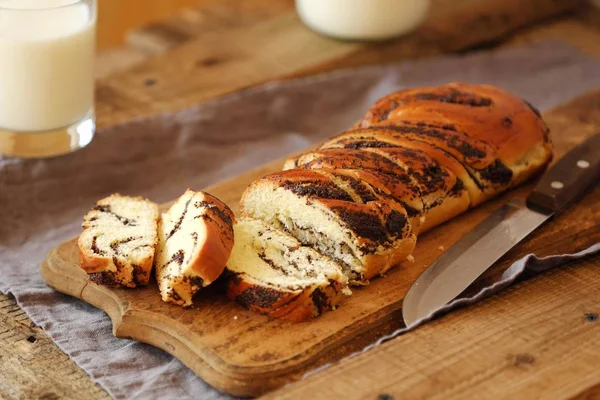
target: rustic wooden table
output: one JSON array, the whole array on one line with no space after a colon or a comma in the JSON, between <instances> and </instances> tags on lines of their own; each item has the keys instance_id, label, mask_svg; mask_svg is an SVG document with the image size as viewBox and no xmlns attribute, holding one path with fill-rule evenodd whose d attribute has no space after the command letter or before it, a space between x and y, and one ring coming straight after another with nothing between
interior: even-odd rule
<instances>
[{"instance_id":1,"label":"rustic wooden table","mask_svg":"<svg viewBox=\"0 0 600 400\"><path fill-rule=\"evenodd\" d=\"M384 44L372 45L334 41L317 35L304 28L294 15L292 0L206 0L196 8L187 10L167 20L130 32L127 47L102 52L98 58L97 110L99 127L104 127L136 117L177 109L220 95L275 79L304 75L336 68L479 49L490 49L550 38L563 40L600 59L600 12L576 0L434 0L433 12L427 23L415 34ZM384 398L390 393L403 393L414 398L446 393L443 398L462 398L485 392L486 396L531 398L540 392L548 398L600 398L600 321L596 322L600 309L597 268L600 258L595 257L537 277L473 307L447 316L372 351L275 394L279 398L303 398L320 389L330 396ZM101 399L109 396L98 387L28 319L11 297L0 295L0 398L76 398ZM500 325L493 350L482 344L488 333L477 324L482 315L497 315L511 312L511 327ZM401 378L394 373L396 354L408 352L410 356L428 359L433 372L417 371ZM418 344L431 338L443 338L447 342L437 354L422 352ZM528 353L511 352L515 341L529 341ZM560 326L581 321L577 329L560 332ZM542 391L551 382L563 388L552 392ZM455 349L465 349L464 340L473 341L459 358ZM497 377L508 375L511 384ZM569 292L577 284L577 297ZM533 354L545 354L540 361ZM445 360L444 368L440 368L439 360Z\"/></svg>"}]
</instances>

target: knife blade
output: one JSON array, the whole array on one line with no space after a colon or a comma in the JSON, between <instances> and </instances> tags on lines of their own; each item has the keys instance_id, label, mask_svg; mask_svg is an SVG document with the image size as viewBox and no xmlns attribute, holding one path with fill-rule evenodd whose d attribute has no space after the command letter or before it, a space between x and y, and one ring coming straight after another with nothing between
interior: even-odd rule
<instances>
[{"instance_id":1,"label":"knife blade","mask_svg":"<svg viewBox=\"0 0 600 400\"><path fill-rule=\"evenodd\" d=\"M405 323L409 326L426 317L455 298L513 247L524 239L532 232L575 199L582 195L590 186L600 178L600 134L596 134L570 151L544 174L527 199L515 198L505 204L452 246L425 270L413 284L404 298L402 310Z\"/></svg>"}]
</instances>

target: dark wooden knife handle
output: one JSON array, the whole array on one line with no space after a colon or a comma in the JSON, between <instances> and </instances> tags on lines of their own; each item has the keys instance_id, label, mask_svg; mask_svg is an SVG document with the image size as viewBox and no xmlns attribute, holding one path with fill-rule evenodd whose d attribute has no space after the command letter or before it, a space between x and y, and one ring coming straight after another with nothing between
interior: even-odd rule
<instances>
[{"instance_id":1,"label":"dark wooden knife handle","mask_svg":"<svg viewBox=\"0 0 600 400\"><path fill-rule=\"evenodd\" d=\"M600 179L600 134L595 134L570 151L544 174L537 185L527 199L528 206L539 211L550 214L560 210L573 200L581 195L594 183Z\"/></svg>"}]
</instances>

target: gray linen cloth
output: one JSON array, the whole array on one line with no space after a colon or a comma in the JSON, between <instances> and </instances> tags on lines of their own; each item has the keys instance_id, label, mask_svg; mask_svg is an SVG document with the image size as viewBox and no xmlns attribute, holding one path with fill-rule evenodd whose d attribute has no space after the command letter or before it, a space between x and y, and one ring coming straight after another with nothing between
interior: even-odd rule
<instances>
[{"instance_id":1,"label":"gray linen cloth","mask_svg":"<svg viewBox=\"0 0 600 400\"><path fill-rule=\"evenodd\" d=\"M440 84L454 80L498 85L525 98L542 110L550 108L600 84L600 64L566 45L546 42L515 49L345 70L303 79L273 83L244 91L174 113L137 120L101 130L88 148L67 156L44 160L19 160L0 157L0 291L12 294L33 321L44 329L60 348L115 398L192 398L215 399L228 397L207 385L173 357L149 345L112 337L110 320L104 312L76 299L55 292L44 285L38 272L39 264L53 246L80 233L81 218L94 201L113 192L146 196L159 203L176 197L189 187L199 189L300 149L348 127L380 96L401 88ZM522 261L504 277L507 282L526 264Z\"/></svg>"}]
</instances>

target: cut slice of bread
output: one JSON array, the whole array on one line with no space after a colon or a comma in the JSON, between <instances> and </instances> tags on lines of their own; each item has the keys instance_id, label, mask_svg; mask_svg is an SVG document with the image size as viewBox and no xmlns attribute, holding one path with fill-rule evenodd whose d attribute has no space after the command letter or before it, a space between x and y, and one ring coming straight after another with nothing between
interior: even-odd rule
<instances>
[{"instance_id":1,"label":"cut slice of bread","mask_svg":"<svg viewBox=\"0 0 600 400\"><path fill-rule=\"evenodd\" d=\"M353 284L366 284L370 278L382 273L409 257L416 243L416 237L406 212L399 203L391 203L377 199L365 203L357 202L344 186L339 186L325 174L315 170L295 169L272 174L258 180L248 187L242 196L241 205L243 213L248 216L262 220L278 229L284 230L297 239L304 245L311 246L323 254L331 258L343 267L344 272Z\"/></svg>"},{"instance_id":2,"label":"cut slice of bread","mask_svg":"<svg viewBox=\"0 0 600 400\"><path fill-rule=\"evenodd\" d=\"M139 197L128 197L114 194L97 202L96 206L86 214L82 225L84 229L78 240L80 267L86 271L93 282L114 287L134 287L147 284L151 273L157 241L157 223L159 212L156 204Z\"/></svg>"},{"instance_id":3,"label":"cut slice of bread","mask_svg":"<svg viewBox=\"0 0 600 400\"><path fill-rule=\"evenodd\" d=\"M159 227L159 244L155 262L156 270L156 277L163 301L185 306L192 306L192 297L202 287L208 286L221 275L233 246L233 225L235 218L230 208L216 198L206 193L188 190L162 216Z\"/></svg>"},{"instance_id":4,"label":"cut slice of bread","mask_svg":"<svg viewBox=\"0 0 600 400\"><path fill-rule=\"evenodd\" d=\"M297 322L304 321L319 315L325 310L335 308L349 292L347 288L347 279L338 265L329 258L322 255L313 249L302 245L298 240L283 231L274 228L259 220L244 217L235 224L235 244L227 265L229 275L227 296L251 310L274 317L287 319Z\"/></svg>"}]
</instances>

